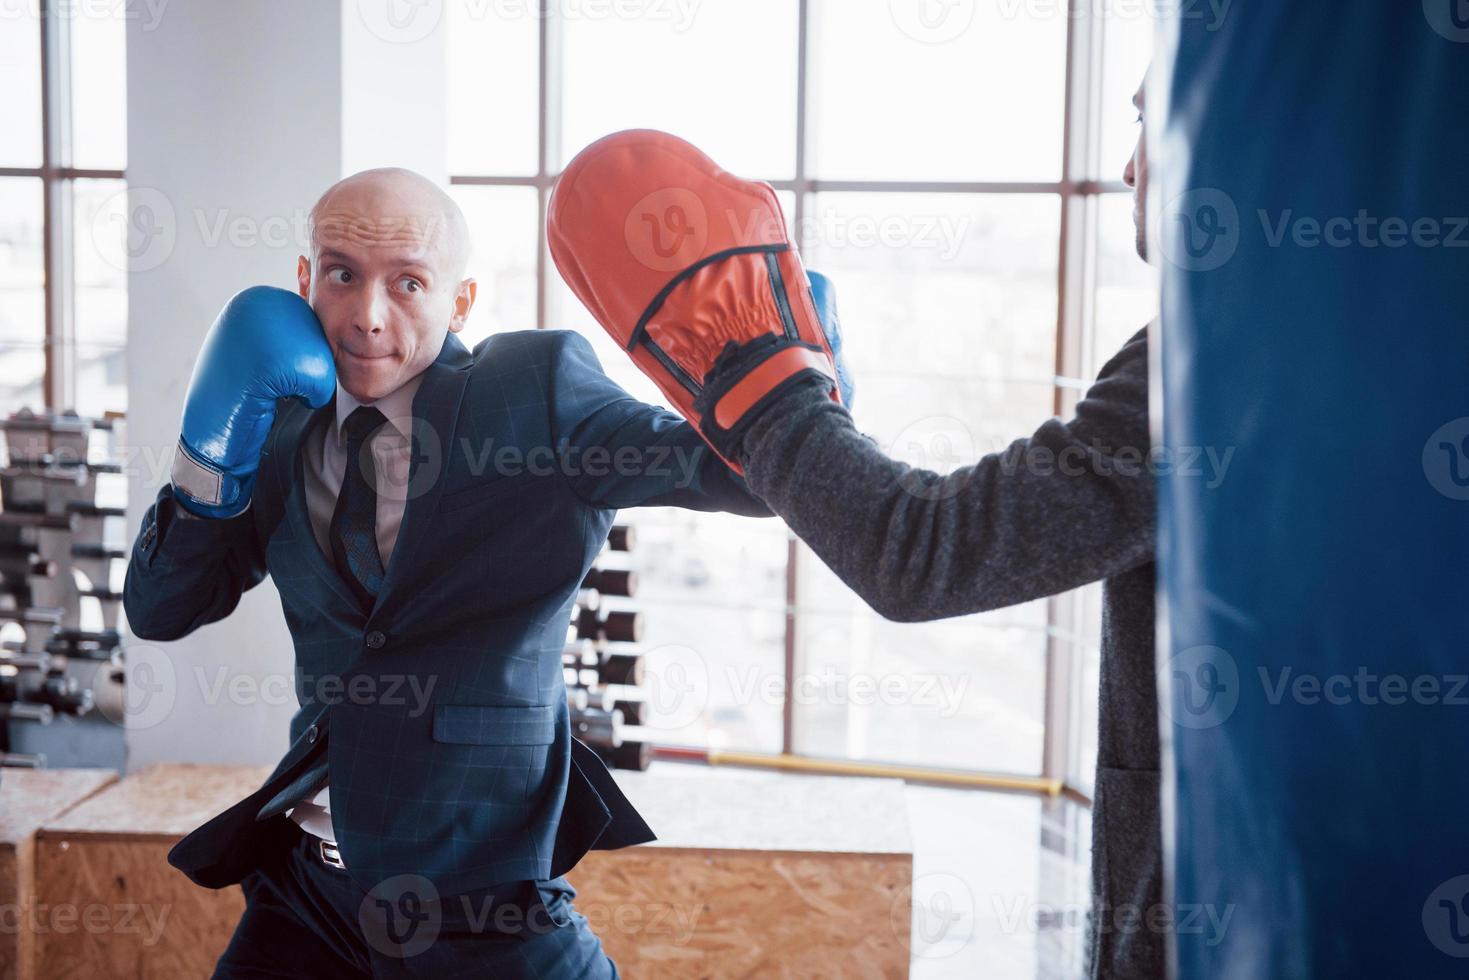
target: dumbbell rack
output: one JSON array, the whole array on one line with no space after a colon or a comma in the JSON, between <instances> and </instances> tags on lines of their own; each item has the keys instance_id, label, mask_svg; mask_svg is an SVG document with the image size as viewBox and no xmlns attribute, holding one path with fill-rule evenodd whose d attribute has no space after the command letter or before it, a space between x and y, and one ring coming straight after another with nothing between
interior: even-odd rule
<instances>
[{"instance_id":1,"label":"dumbbell rack","mask_svg":"<svg viewBox=\"0 0 1469 980\"><path fill-rule=\"evenodd\" d=\"M644 655L639 645L643 632L643 613L620 607L636 596L638 577L624 557L635 548L636 536L633 527L614 524L605 547L584 580L576 598L563 659L573 735L591 746L611 768L647 770L653 758L653 745L643 727L647 700L644 686Z\"/></svg>"},{"instance_id":2,"label":"dumbbell rack","mask_svg":"<svg viewBox=\"0 0 1469 980\"><path fill-rule=\"evenodd\" d=\"M126 509L98 504L98 478L122 479L120 463L89 459L94 432L101 435L109 456L115 455L119 417L87 418L71 413L44 416L24 409L0 421L5 457L0 469L0 625L12 638L0 642L0 765L36 767L51 764L106 766L122 763L122 729L93 711L100 695L110 707L122 704L122 656L118 624L122 595L111 588L114 563L127 558L127 550L107 545L107 522L120 526ZM52 727L60 719L68 725Z\"/></svg>"}]
</instances>

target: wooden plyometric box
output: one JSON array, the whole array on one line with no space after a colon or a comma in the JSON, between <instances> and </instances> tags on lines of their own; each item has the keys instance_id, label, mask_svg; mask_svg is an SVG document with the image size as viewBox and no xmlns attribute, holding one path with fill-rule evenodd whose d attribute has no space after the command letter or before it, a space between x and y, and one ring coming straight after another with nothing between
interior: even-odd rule
<instances>
[{"instance_id":1,"label":"wooden plyometric box","mask_svg":"<svg viewBox=\"0 0 1469 980\"><path fill-rule=\"evenodd\" d=\"M907 977L912 857L902 785L899 781L768 773L667 764L646 772L616 771L615 777L661 839L652 845L588 854L568 877L578 891L575 905L588 919L624 975L631 978L816 977L894 978ZM99 928L45 936L39 950L47 979L112 977L193 978L208 976L244 909L240 888L199 889L166 863L166 853L181 836L257 788L269 772L258 768L163 764L140 771L45 826L39 834L37 888L48 901L92 907Z\"/></svg>"},{"instance_id":2,"label":"wooden plyometric box","mask_svg":"<svg viewBox=\"0 0 1469 980\"><path fill-rule=\"evenodd\" d=\"M36 835L41 826L117 780L115 771L108 769L12 769L0 773L0 979L35 980L45 975L37 972L35 960L37 936L54 925L52 911L36 900L34 883Z\"/></svg>"},{"instance_id":3,"label":"wooden plyometric box","mask_svg":"<svg viewBox=\"0 0 1469 980\"><path fill-rule=\"evenodd\" d=\"M898 978L908 976L911 915L912 849L901 781L662 765L646 772L617 771L616 780L661 839L637 848L588 854L568 877L578 891L576 902L623 973L632 978Z\"/></svg>"},{"instance_id":4,"label":"wooden plyometric box","mask_svg":"<svg viewBox=\"0 0 1469 980\"><path fill-rule=\"evenodd\" d=\"M36 882L38 899L58 908L73 908L71 928L38 935L38 958L46 980L121 978L206 978L224 949L245 906L240 888L200 889L167 863L167 852L185 834L256 789L270 773L269 768L165 763L142 769L45 824L38 835Z\"/></svg>"}]
</instances>

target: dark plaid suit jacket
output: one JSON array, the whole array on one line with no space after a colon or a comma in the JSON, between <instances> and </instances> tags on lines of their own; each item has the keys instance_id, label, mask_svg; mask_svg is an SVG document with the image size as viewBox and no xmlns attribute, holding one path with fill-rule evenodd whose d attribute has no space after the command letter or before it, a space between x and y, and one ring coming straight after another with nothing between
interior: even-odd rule
<instances>
[{"instance_id":1,"label":"dark plaid suit jacket","mask_svg":"<svg viewBox=\"0 0 1469 980\"><path fill-rule=\"evenodd\" d=\"M291 746L260 790L188 835L170 853L170 861L202 886L221 887L239 881L290 827L284 814L258 821L260 807L301 773L313 752L328 755L332 817L346 868L366 890L389 876L416 872L446 895L507 881L547 879L566 872L588 850L620 847L654 838L593 753L570 735L561 657L574 596L621 506L667 505L768 517L769 511L676 414L636 401L605 376L587 340L569 331L545 330L497 334L469 351L450 333L414 398L413 453L403 525L375 605L365 614L313 537L305 501L299 449L310 426L325 423L332 406L314 412L295 399L283 400L266 445L250 509L231 520L183 520L166 485L144 517L127 572L124 602L132 631L140 637L167 641L222 618L269 572L276 583L295 646L298 711L291 724Z\"/></svg>"}]
</instances>

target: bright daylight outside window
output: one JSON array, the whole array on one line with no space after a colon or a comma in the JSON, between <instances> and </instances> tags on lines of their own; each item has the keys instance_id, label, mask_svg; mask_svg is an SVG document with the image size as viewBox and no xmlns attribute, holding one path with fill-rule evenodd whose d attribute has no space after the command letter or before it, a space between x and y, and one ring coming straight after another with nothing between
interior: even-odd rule
<instances>
[{"instance_id":1,"label":"bright daylight outside window","mask_svg":"<svg viewBox=\"0 0 1469 980\"><path fill-rule=\"evenodd\" d=\"M1134 253L1130 196L1120 178L1137 133L1130 99L1146 68L1153 24L1137 4L1076 22L1061 5L981 4L957 33L938 34L894 16L889 4L812 0L705 0L681 20L678 5L657 5L660 16L594 16L552 3L555 17L497 16L494 6L450 5L450 117L478 120L450 133L450 170L474 231L482 303L465 339L534 326L579 330L592 341L607 372L636 397L663 401L561 284L539 241L546 197L560 167L585 144L617 128L655 127L686 137L731 171L773 183L809 265L836 283L857 391L855 422L899 459L943 471L973 462L1070 407L1100 365L1155 314L1153 273ZM1089 793L1094 750L1098 596L1095 589L973 617L922 625L893 625L874 614L777 521L639 508L621 518L638 526L650 669L695 692L649 720L660 742L1059 777ZM1087 81L1068 96L1067 74ZM1060 657L1071 669L1047 673Z\"/></svg>"},{"instance_id":2,"label":"bright daylight outside window","mask_svg":"<svg viewBox=\"0 0 1469 980\"><path fill-rule=\"evenodd\" d=\"M973 20L939 34L893 15L889 4L809 0L709 0L632 18L563 11L543 21L528 5L449 4L449 118L476 120L447 131L453 190L472 223L480 301L464 339L471 345L492 332L540 327L577 329L591 340L609 374L638 398L662 400L570 296L544 254L540 227L554 174L579 147L613 129L648 125L684 135L734 172L774 183L808 264L836 283L858 389L855 422L902 460L944 471L971 462L1068 408L1098 367L1154 314L1153 272L1133 254L1130 198L1119 177L1136 132L1129 100L1147 65L1152 24L1136 11L1074 21L1049 5L976 5ZM1094 750L1097 590L941 623L899 626L878 618L776 521L643 508L623 515L637 526L650 664L694 693L649 721L660 742L919 764L975 771L1057 775L1088 791ZM72 408L91 414L125 410L126 257L130 242L125 193L124 38L121 18L57 18L69 58L43 58L45 37L34 17L14 17L0 28L0 69L9 95L0 112L7 137L0 154L0 408ZM1090 83L1067 97L1068 60ZM1058 657L1074 668L1047 676ZM1084 273L1061 274L1068 259Z\"/></svg>"}]
</instances>

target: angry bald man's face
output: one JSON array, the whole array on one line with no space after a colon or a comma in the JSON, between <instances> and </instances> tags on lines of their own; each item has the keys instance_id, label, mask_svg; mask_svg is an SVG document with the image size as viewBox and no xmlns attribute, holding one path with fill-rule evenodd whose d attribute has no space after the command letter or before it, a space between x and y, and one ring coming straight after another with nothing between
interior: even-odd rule
<instances>
[{"instance_id":1,"label":"angry bald man's face","mask_svg":"<svg viewBox=\"0 0 1469 980\"><path fill-rule=\"evenodd\" d=\"M352 176L331 188L313 210L311 256L298 259L298 287L319 318L334 355L338 379L345 391L368 404L391 393L435 362L448 333L462 330L475 298L475 281L462 278L466 247L462 217L444 193L420 176L404 171L381 171Z\"/></svg>"}]
</instances>

